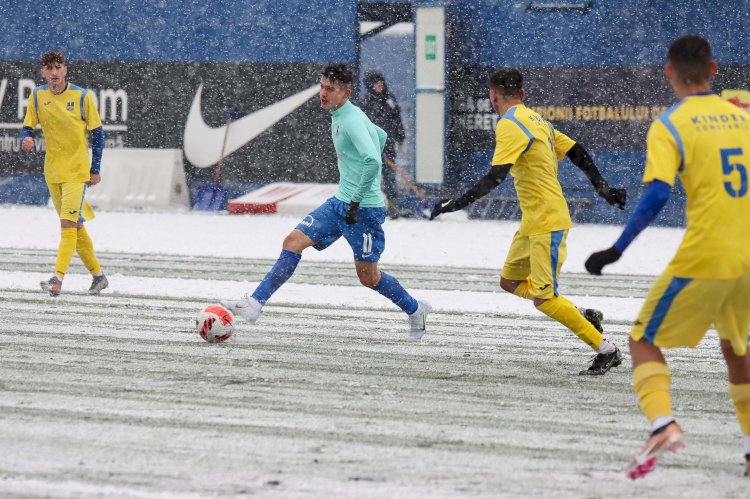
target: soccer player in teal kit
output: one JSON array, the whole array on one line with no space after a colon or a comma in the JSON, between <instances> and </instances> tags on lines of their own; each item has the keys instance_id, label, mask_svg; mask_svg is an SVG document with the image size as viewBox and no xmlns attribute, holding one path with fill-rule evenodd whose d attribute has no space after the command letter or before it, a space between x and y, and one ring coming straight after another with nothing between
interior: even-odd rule
<instances>
[{"instance_id":1,"label":"soccer player in teal kit","mask_svg":"<svg viewBox=\"0 0 750 499\"><path fill-rule=\"evenodd\" d=\"M381 157L387 135L382 129L373 124L363 112L349 101L354 78L350 69L341 63L325 67L320 78L320 97L321 107L330 111L332 119L332 138L337 155L340 179L337 193L303 219L284 240L281 254L272 268L255 290L238 301L225 301L221 303L235 314L253 323L259 318L263 307L275 291L292 276L301 258L301 253L309 246L321 251L343 236L352 248L356 271L361 283L388 298L408 315L410 326L410 338L420 340L425 331L425 319L430 310L429 304L415 300L395 278L378 269L378 261L385 247L385 235L382 227L387 212L380 184L382 161Z\"/></svg>"}]
</instances>

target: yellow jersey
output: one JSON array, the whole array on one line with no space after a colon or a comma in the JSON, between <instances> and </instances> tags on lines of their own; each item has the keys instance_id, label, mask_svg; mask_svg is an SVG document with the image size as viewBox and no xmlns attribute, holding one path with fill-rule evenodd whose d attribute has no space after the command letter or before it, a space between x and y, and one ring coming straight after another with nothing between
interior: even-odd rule
<instances>
[{"instance_id":1,"label":"yellow jersey","mask_svg":"<svg viewBox=\"0 0 750 499\"><path fill-rule=\"evenodd\" d=\"M686 214L687 226L680 247L667 268L671 274L680 277L704 279L729 279L750 274L750 196L748 192L748 169L750 165L750 114L712 93L705 93L686 97L662 114L650 127L647 139L647 158L643 181L648 183L656 179L673 186L678 172L687 196Z\"/></svg>"},{"instance_id":2,"label":"yellow jersey","mask_svg":"<svg viewBox=\"0 0 750 499\"><path fill-rule=\"evenodd\" d=\"M522 214L521 225L519 229L519 235L534 235L568 229L572 226L569 210L558 179L558 162L576 143L563 133L556 131L552 125L538 114L521 103L510 108L499 120L496 127L496 144L492 162L493 166L511 164L510 174L513 176Z\"/></svg>"},{"instance_id":3,"label":"yellow jersey","mask_svg":"<svg viewBox=\"0 0 750 499\"><path fill-rule=\"evenodd\" d=\"M67 82L65 91L56 95L49 90L48 85L36 87L30 97L23 126L34 129L39 123L44 134L46 149L44 171L47 183L84 182L90 179L90 162L86 132L103 126L91 94L85 89Z\"/></svg>"}]
</instances>

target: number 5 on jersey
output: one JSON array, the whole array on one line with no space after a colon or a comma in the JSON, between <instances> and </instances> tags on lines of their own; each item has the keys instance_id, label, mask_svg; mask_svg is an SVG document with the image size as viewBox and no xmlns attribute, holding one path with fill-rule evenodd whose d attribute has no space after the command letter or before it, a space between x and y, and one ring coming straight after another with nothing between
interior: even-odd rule
<instances>
[{"instance_id":1,"label":"number 5 on jersey","mask_svg":"<svg viewBox=\"0 0 750 499\"><path fill-rule=\"evenodd\" d=\"M742 156L743 152L742 148L732 148L730 149L720 149L723 173L725 177L724 186L730 196L738 198L745 196L748 191L748 176L746 166L737 162L732 162L732 156ZM734 171L739 172L740 182L739 190L736 190L731 179L726 177L731 176Z\"/></svg>"}]
</instances>

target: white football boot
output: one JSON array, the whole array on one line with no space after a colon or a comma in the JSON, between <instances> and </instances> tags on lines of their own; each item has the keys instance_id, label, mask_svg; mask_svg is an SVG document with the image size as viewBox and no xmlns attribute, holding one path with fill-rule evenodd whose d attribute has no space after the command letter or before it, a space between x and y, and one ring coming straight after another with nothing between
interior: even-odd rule
<instances>
[{"instance_id":1,"label":"white football boot","mask_svg":"<svg viewBox=\"0 0 750 499\"><path fill-rule=\"evenodd\" d=\"M255 299L249 294L249 293L240 300L222 300L220 303L226 308L232 312L235 316L239 316L251 323L255 323L261 315L263 305Z\"/></svg>"},{"instance_id":2,"label":"white football boot","mask_svg":"<svg viewBox=\"0 0 750 499\"><path fill-rule=\"evenodd\" d=\"M422 301L418 301L418 307L416 311L408 316L410 325L410 340L419 341L425 333L426 327L426 317L432 310L431 306L427 303Z\"/></svg>"},{"instance_id":3,"label":"white football boot","mask_svg":"<svg viewBox=\"0 0 750 499\"><path fill-rule=\"evenodd\" d=\"M686 446L683 431L677 423L674 421L659 429L653 433L639 454L633 458L626 468L626 475L633 480L644 477L655 469L658 461L666 451L674 452Z\"/></svg>"}]
</instances>

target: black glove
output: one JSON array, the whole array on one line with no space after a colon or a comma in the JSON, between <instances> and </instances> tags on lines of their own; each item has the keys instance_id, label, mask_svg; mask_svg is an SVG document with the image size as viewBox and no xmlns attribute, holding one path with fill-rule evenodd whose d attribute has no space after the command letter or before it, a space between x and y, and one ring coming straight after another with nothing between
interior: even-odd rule
<instances>
[{"instance_id":1,"label":"black glove","mask_svg":"<svg viewBox=\"0 0 750 499\"><path fill-rule=\"evenodd\" d=\"M456 199L443 199L436 204L433 209L430 215L430 220L434 219L438 216L443 213L447 213L456 211L462 208L457 206Z\"/></svg>"},{"instance_id":2,"label":"black glove","mask_svg":"<svg viewBox=\"0 0 750 499\"><path fill-rule=\"evenodd\" d=\"M358 222L358 216L359 202L350 202L346 214L345 220L348 225L355 224Z\"/></svg>"},{"instance_id":3,"label":"black glove","mask_svg":"<svg viewBox=\"0 0 750 499\"><path fill-rule=\"evenodd\" d=\"M595 275L601 275L604 266L615 262L623 255L614 247L610 247L610 248L591 254L585 263L585 267L588 272Z\"/></svg>"},{"instance_id":4,"label":"black glove","mask_svg":"<svg viewBox=\"0 0 750 499\"><path fill-rule=\"evenodd\" d=\"M627 194L625 189L615 188L609 187L606 183L597 189L597 193L603 198L611 205L617 208L622 209L625 207Z\"/></svg>"}]
</instances>

